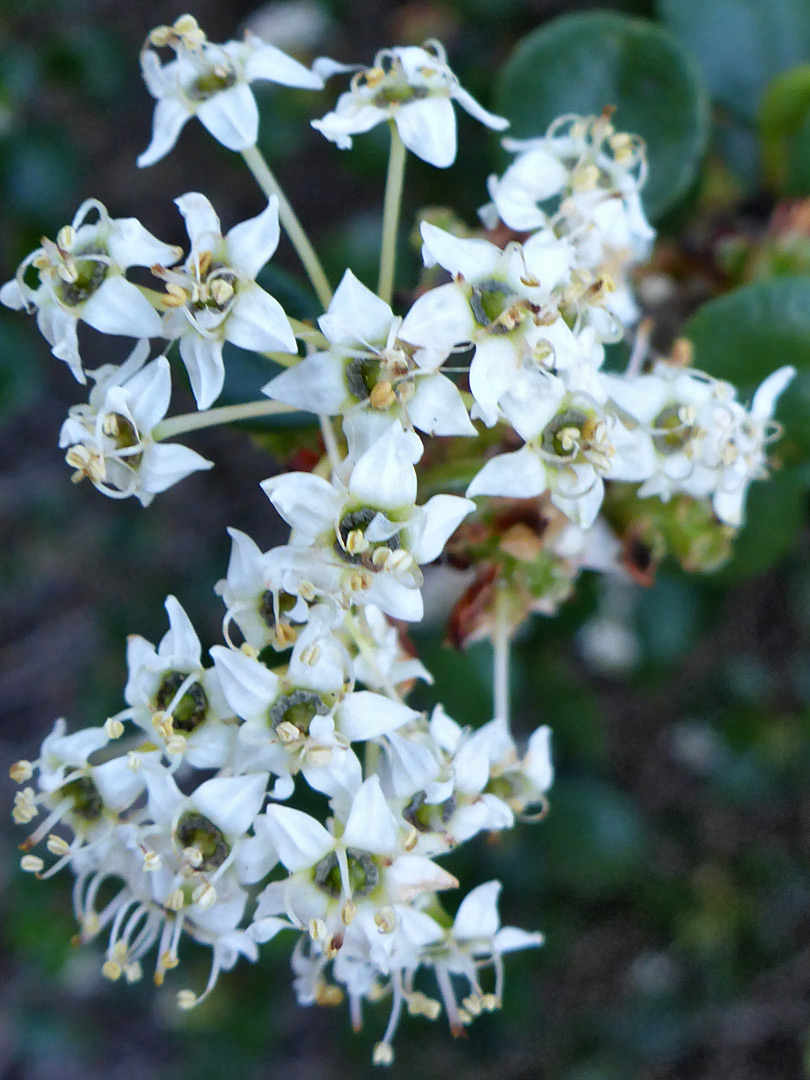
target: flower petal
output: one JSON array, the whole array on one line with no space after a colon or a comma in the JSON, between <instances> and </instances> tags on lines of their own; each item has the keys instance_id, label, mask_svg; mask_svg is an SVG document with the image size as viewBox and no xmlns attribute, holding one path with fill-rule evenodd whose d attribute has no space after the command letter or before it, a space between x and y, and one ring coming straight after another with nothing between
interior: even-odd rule
<instances>
[{"instance_id":1,"label":"flower petal","mask_svg":"<svg viewBox=\"0 0 810 1080\"><path fill-rule=\"evenodd\" d=\"M237 83L236 85L215 94L202 104L197 111L198 119L214 137L227 148L236 151L241 151L255 145L258 136L259 124L259 111L254 97L247 83Z\"/></svg>"},{"instance_id":2,"label":"flower petal","mask_svg":"<svg viewBox=\"0 0 810 1080\"><path fill-rule=\"evenodd\" d=\"M254 279L275 252L278 244L280 233L277 196L272 195L265 210L258 216L235 225L225 237L225 247L228 263L247 278Z\"/></svg>"}]
</instances>

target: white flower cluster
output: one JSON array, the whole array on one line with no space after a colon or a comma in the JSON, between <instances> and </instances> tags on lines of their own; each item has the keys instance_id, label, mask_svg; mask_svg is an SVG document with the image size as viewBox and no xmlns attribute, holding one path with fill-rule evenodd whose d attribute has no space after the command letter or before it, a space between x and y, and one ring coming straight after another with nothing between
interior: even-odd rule
<instances>
[{"instance_id":1,"label":"white flower cluster","mask_svg":"<svg viewBox=\"0 0 810 1080\"><path fill-rule=\"evenodd\" d=\"M639 201L646 166L640 141L616 131L606 115L561 118L543 138L504 144L518 156L501 178L490 178L485 224L524 235L500 247L484 238L463 239L423 221L423 259L431 282L402 317L347 270L317 328L296 326L309 351L299 360L294 324L255 280L279 241L279 212L291 237L301 237L285 201L269 191L266 210L226 233L206 196L193 191L175 200L188 228L189 254L159 242L134 219L113 219L96 199L85 202L70 225L28 257L0 293L3 304L33 311L54 353L84 383L77 324L138 340L128 360L90 372L90 402L72 408L59 437L75 475L115 498L135 495L143 504L208 461L164 437L205 423L172 424L169 359L150 355L149 338L176 344L201 412L223 391L223 343L282 357L287 369L264 387L267 400L245 406L303 408L321 417L327 454L313 471L273 475L261 488L292 531L288 543L266 551L236 529L227 576L216 587L225 604L223 639L204 664L200 641L178 600L166 599L170 628L157 647L137 635L129 638L126 707L103 725L68 735L60 719L35 760L14 764L16 822L38 824L24 844L23 868L46 877L69 865L82 939L106 938L105 976L137 980L146 954L155 950L155 981L179 965L183 933L212 949L211 977L203 993L180 990L180 1007L197 1005L226 970L284 930L293 935L294 988L301 1004L348 1002L357 1026L364 1003L390 997L390 1020L373 1060L388 1065L401 1010L434 1018L444 1011L454 1032L502 1002L504 952L542 944L540 934L499 925L497 881L477 885L448 916L439 896L459 883L438 860L481 833L505 830L543 810L552 778L548 728L540 725L520 751L508 721L507 638L523 614L510 613L509 581L489 572L495 602L482 602L476 632L491 635L495 651L494 719L475 731L456 723L438 704L428 716L405 703L412 684L431 675L408 651L396 622L423 618L422 566L437 560L482 495L508 497L548 510L544 539L517 520L497 534L502 553L527 564L543 549L573 577L583 564L606 569L616 564L618 544L600 515L607 481L638 483L638 497L665 500L680 493L708 502L721 523L740 525L748 484L765 473L774 404L794 373L788 366L769 376L746 410L730 385L667 362L620 376L602 372L606 344L620 339L635 316L628 271L646 254L653 235ZM138 161L147 166L168 152L193 114L231 150L255 150L259 114L248 84L258 78L314 89L334 71L354 71L350 90L315 127L340 146L385 119L405 148L442 168L456 157L455 101L489 128L506 126L462 90L439 44L383 50L368 70L321 59L311 71L255 38L213 46L189 15L152 33L141 57L146 84L157 101L152 143ZM417 467L426 455L422 436L481 437L483 466L420 502ZM130 267L149 267L163 289L147 289L126 277ZM553 610L561 584L551 579L533 609ZM30 849L43 839L55 860L49 868ZM289 802L306 791L320 816ZM166 47L176 56L163 65L155 50Z\"/></svg>"},{"instance_id":2,"label":"white flower cluster","mask_svg":"<svg viewBox=\"0 0 810 1080\"><path fill-rule=\"evenodd\" d=\"M22 868L46 877L69 865L76 876L74 903L83 941L103 934L106 942L105 976L138 980L145 955L155 948L155 981L179 964L182 934L212 948L211 976L202 995L181 989L177 1002L186 1009L198 1003L241 955L255 961L259 946L286 929L297 937L292 959L297 997L302 1004L348 999L356 1022L364 1001L391 994L391 1019L374 1059L386 1064L401 1008L435 1018L443 1007L454 1030L502 1001L502 953L541 944L541 935L499 925L496 881L468 893L453 920L446 916L437 894L459 884L436 860L482 831L512 828L517 817L542 804L552 778L547 727L538 728L521 756L502 718L474 731L462 728L437 705L429 718L404 704L400 691L429 673L403 651L397 632L376 606L342 608L303 580L292 549L261 553L245 535L234 531L231 565L219 589L228 604L227 621L244 629L244 645L212 648L213 665L204 666L200 641L177 599L166 599L170 628L157 647L137 635L128 642L127 708L104 724L68 735L61 719L44 742L38 760L16 762L11 775L23 785L15 798L14 819L24 825L45 814L22 846L26 851L45 838L55 860L47 870L40 856L25 854ZM286 803L302 784L326 798L326 822ZM432 968L441 1001L428 996L414 981L421 968ZM490 988L482 983L481 969L491 965L496 975ZM96 901L104 883L110 900ZM287 660L276 652L293 645Z\"/></svg>"}]
</instances>

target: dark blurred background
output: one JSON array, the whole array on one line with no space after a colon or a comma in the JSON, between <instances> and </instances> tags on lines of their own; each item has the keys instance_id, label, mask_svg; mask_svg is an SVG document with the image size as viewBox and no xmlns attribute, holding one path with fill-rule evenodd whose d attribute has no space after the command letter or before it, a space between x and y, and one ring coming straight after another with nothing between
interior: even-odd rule
<instances>
[{"instance_id":1,"label":"dark blurred background","mask_svg":"<svg viewBox=\"0 0 810 1080\"><path fill-rule=\"evenodd\" d=\"M810 794L810 568L802 506L769 569L754 557L715 576L689 576L666 562L649 588L610 586L586 578L556 620L538 618L515 648L516 725L524 736L543 721L553 726L558 774L547 821L492 840L480 838L446 862L465 887L496 877L503 881L503 921L546 932L545 949L508 958L505 1010L480 1019L456 1042L442 1024L404 1019L397 1041L396 1076L517 1080L789 1080L810 1075ZM173 591L190 612L206 647L220 639L221 604L210 589L228 564L227 524L246 530L265 548L284 536L256 484L272 471L269 440L216 428L187 440L217 465L177 486L144 511L134 501L111 503L86 484L73 486L56 443L64 413L84 394L25 317L2 310L0 331L0 762L33 756L57 715L76 727L99 722L122 706L125 636L135 631L156 642L165 629L164 596ZM175 990L205 981L207 954L189 951L185 974L163 987L110 985L100 978L100 947L74 948L68 877L40 883L17 871L20 834L6 817L0 866L0 1075L6 1080L132 1080L137 1077L256 1080L286 1072L306 1080L371 1075L370 1052L385 1023L387 1006L368 1009L367 1031L353 1036L345 1010L301 1009L294 1003L283 936L256 966L239 965L201 1009L186 1015L174 1009ZM169 158L140 172L134 158L148 144L153 104L141 82L136 55L149 29L182 13L175 4L89 0L8 0L0 9L0 267L4 281L43 234L53 237L87 195L101 198L113 216L137 216L163 240L182 244L185 233L171 200L187 190L203 190L219 210L225 228L262 210L263 199L247 171L192 120ZM214 42L237 36L249 15L276 43L307 60L317 54L366 63L383 46L440 37L464 85L490 106L493 75L522 36L553 16L599 6L652 19L653 2L597 4L544 0L412 0L406 3L326 0L269 6L196 0L193 12ZM335 97L261 87L263 146L336 281L345 265L371 280L376 264L386 147L382 132L359 138L352 154L341 154L307 126ZM755 246L766 233L777 199L757 178L753 135L727 122L736 142L726 161L718 138L700 182L662 223L662 248L641 297L666 308L657 332L670 339L680 319L731 281L715 250L718 236ZM496 143L461 114L459 166L448 176L409 160L405 221L421 206L448 203L473 226ZM454 654L434 632L419 641L449 712L464 724L489 718L488 655L485 645ZM292 315L317 315L288 244L283 239L269 281ZM88 366L123 358L126 343L87 335ZM416 253L403 254L403 282L416 282ZM189 392L179 386L172 411L193 408ZM2 803L11 807L13 785L3 780Z\"/></svg>"}]
</instances>

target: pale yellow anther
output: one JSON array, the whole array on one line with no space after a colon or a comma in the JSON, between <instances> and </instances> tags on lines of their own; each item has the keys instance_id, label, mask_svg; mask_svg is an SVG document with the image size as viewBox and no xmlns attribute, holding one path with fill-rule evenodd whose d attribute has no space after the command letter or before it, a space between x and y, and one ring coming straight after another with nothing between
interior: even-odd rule
<instances>
[{"instance_id":1,"label":"pale yellow anther","mask_svg":"<svg viewBox=\"0 0 810 1080\"><path fill-rule=\"evenodd\" d=\"M116 962L112 960L108 960L103 963L101 971L103 976L111 981L117 981L121 976L123 972L121 966Z\"/></svg>"},{"instance_id":2,"label":"pale yellow anther","mask_svg":"<svg viewBox=\"0 0 810 1080\"><path fill-rule=\"evenodd\" d=\"M252 659L258 659L260 651L259 649L245 642L244 641L240 647L240 652Z\"/></svg>"},{"instance_id":3,"label":"pale yellow anther","mask_svg":"<svg viewBox=\"0 0 810 1080\"><path fill-rule=\"evenodd\" d=\"M72 482L77 483L86 476L93 482L103 482L106 477L106 466L102 455L80 444L76 444L68 449L65 458L66 463L76 471L71 477Z\"/></svg>"},{"instance_id":4,"label":"pale yellow anther","mask_svg":"<svg viewBox=\"0 0 810 1080\"><path fill-rule=\"evenodd\" d=\"M323 919L317 918L313 918L309 920L308 928L308 932L312 940L322 942L328 937L328 930L326 924Z\"/></svg>"},{"instance_id":5,"label":"pale yellow anther","mask_svg":"<svg viewBox=\"0 0 810 1080\"><path fill-rule=\"evenodd\" d=\"M184 735L174 734L167 739L165 744L167 752L171 755L180 755L184 753L187 747L187 741Z\"/></svg>"},{"instance_id":6,"label":"pale yellow anther","mask_svg":"<svg viewBox=\"0 0 810 1080\"><path fill-rule=\"evenodd\" d=\"M483 1006L481 996L476 994L471 994L464 999L462 1003L465 1009L474 1017L475 1017L481 1014Z\"/></svg>"},{"instance_id":7,"label":"pale yellow anther","mask_svg":"<svg viewBox=\"0 0 810 1080\"><path fill-rule=\"evenodd\" d=\"M209 882L202 882L193 890L192 897L192 902L196 904L201 910L208 910L216 902L217 894L215 887Z\"/></svg>"},{"instance_id":8,"label":"pale yellow anther","mask_svg":"<svg viewBox=\"0 0 810 1080\"><path fill-rule=\"evenodd\" d=\"M64 251L69 251L76 239L76 233L74 228L70 225L65 225L58 232L56 238L56 245Z\"/></svg>"},{"instance_id":9,"label":"pale yellow anther","mask_svg":"<svg viewBox=\"0 0 810 1080\"><path fill-rule=\"evenodd\" d=\"M345 926L350 926L357 914L357 910L356 906L352 900L347 900L344 904L341 910L341 919Z\"/></svg>"},{"instance_id":10,"label":"pale yellow anther","mask_svg":"<svg viewBox=\"0 0 810 1080\"><path fill-rule=\"evenodd\" d=\"M691 405L681 405L678 410L678 418L685 426L691 426L694 424L696 417L695 407Z\"/></svg>"},{"instance_id":11,"label":"pale yellow anther","mask_svg":"<svg viewBox=\"0 0 810 1080\"><path fill-rule=\"evenodd\" d=\"M374 88L380 84L385 78L385 71L380 67L374 67L365 70L364 74L366 83L370 88Z\"/></svg>"},{"instance_id":12,"label":"pale yellow anther","mask_svg":"<svg viewBox=\"0 0 810 1080\"><path fill-rule=\"evenodd\" d=\"M162 953L160 959L160 966L166 970L172 970L179 965L179 960L176 955L167 950Z\"/></svg>"},{"instance_id":13,"label":"pale yellow anther","mask_svg":"<svg viewBox=\"0 0 810 1080\"><path fill-rule=\"evenodd\" d=\"M486 993L481 998L481 1003L483 1008L488 1012L493 1012L498 1010L501 1004L497 996L491 993Z\"/></svg>"},{"instance_id":14,"label":"pale yellow anther","mask_svg":"<svg viewBox=\"0 0 810 1080\"><path fill-rule=\"evenodd\" d=\"M382 933L391 933L396 929L398 921L395 910L390 906L386 906L374 913L374 922L378 929Z\"/></svg>"},{"instance_id":15,"label":"pale yellow anther","mask_svg":"<svg viewBox=\"0 0 810 1080\"><path fill-rule=\"evenodd\" d=\"M396 397L391 382L384 380L375 384L369 396L369 401L372 407L379 410L385 410L395 403Z\"/></svg>"},{"instance_id":16,"label":"pale yellow anther","mask_svg":"<svg viewBox=\"0 0 810 1080\"><path fill-rule=\"evenodd\" d=\"M100 919L96 913L92 912L82 920L82 933L85 938L90 938L96 934L100 928Z\"/></svg>"},{"instance_id":17,"label":"pale yellow anther","mask_svg":"<svg viewBox=\"0 0 810 1080\"><path fill-rule=\"evenodd\" d=\"M206 276L210 269L213 261L213 254L209 249L200 253L196 261L199 271L200 277Z\"/></svg>"},{"instance_id":18,"label":"pale yellow anther","mask_svg":"<svg viewBox=\"0 0 810 1080\"><path fill-rule=\"evenodd\" d=\"M134 772L138 772L142 767L142 759L140 754L133 750L127 752L127 768Z\"/></svg>"},{"instance_id":19,"label":"pale yellow anther","mask_svg":"<svg viewBox=\"0 0 810 1080\"><path fill-rule=\"evenodd\" d=\"M55 834L50 834L47 839L46 844L47 850L58 859L70 853L70 845L64 838Z\"/></svg>"},{"instance_id":20,"label":"pale yellow anther","mask_svg":"<svg viewBox=\"0 0 810 1080\"><path fill-rule=\"evenodd\" d=\"M285 621L279 620L276 624L274 630L274 637L279 647L284 648L295 643L298 636L298 630L289 623Z\"/></svg>"},{"instance_id":21,"label":"pale yellow anther","mask_svg":"<svg viewBox=\"0 0 810 1080\"><path fill-rule=\"evenodd\" d=\"M190 298L189 292L174 282L171 282L166 285L165 293L162 298L164 306L169 307L181 307L186 305Z\"/></svg>"},{"instance_id":22,"label":"pale yellow anther","mask_svg":"<svg viewBox=\"0 0 810 1080\"><path fill-rule=\"evenodd\" d=\"M23 871L38 874L44 869L44 861L38 856L28 854L23 856L20 861L20 866Z\"/></svg>"},{"instance_id":23,"label":"pale yellow anther","mask_svg":"<svg viewBox=\"0 0 810 1080\"><path fill-rule=\"evenodd\" d=\"M600 175L599 169L594 164L587 164L579 167L573 172L571 180L574 191L581 192L592 190L597 186Z\"/></svg>"},{"instance_id":24,"label":"pale yellow anther","mask_svg":"<svg viewBox=\"0 0 810 1080\"><path fill-rule=\"evenodd\" d=\"M124 975L127 983L132 984L138 981L142 978L143 973L141 964L138 961L128 964L124 968Z\"/></svg>"},{"instance_id":25,"label":"pale yellow anther","mask_svg":"<svg viewBox=\"0 0 810 1080\"><path fill-rule=\"evenodd\" d=\"M232 285L223 279L217 279L210 285L210 291L213 299L218 306L223 307L231 300L234 294L234 290Z\"/></svg>"},{"instance_id":26,"label":"pale yellow anther","mask_svg":"<svg viewBox=\"0 0 810 1080\"><path fill-rule=\"evenodd\" d=\"M403 843L404 851L412 851L418 842L419 836L419 831L412 825Z\"/></svg>"},{"instance_id":27,"label":"pale yellow anther","mask_svg":"<svg viewBox=\"0 0 810 1080\"><path fill-rule=\"evenodd\" d=\"M370 545L362 530L354 529L349 532L345 542L346 551L352 555L362 554L368 550Z\"/></svg>"},{"instance_id":28,"label":"pale yellow anther","mask_svg":"<svg viewBox=\"0 0 810 1080\"><path fill-rule=\"evenodd\" d=\"M422 1016L430 1020L436 1020L441 1013L441 1004L438 1000L431 998L419 991L415 991L408 996L407 1002L407 1006L409 1014L415 1016Z\"/></svg>"},{"instance_id":29,"label":"pale yellow anther","mask_svg":"<svg viewBox=\"0 0 810 1080\"><path fill-rule=\"evenodd\" d=\"M114 740L118 739L123 735L125 728L122 721L114 717L110 717L105 721L104 728L105 733L109 739Z\"/></svg>"},{"instance_id":30,"label":"pale yellow anther","mask_svg":"<svg viewBox=\"0 0 810 1080\"><path fill-rule=\"evenodd\" d=\"M375 1045L372 1056L372 1064L379 1066L389 1066L393 1064L394 1058L394 1051L390 1044L386 1042L380 1042Z\"/></svg>"},{"instance_id":31,"label":"pale yellow anther","mask_svg":"<svg viewBox=\"0 0 810 1080\"><path fill-rule=\"evenodd\" d=\"M72 260L68 259L60 264L57 269L57 274L65 283L70 284L75 283L79 276L77 268Z\"/></svg>"},{"instance_id":32,"label":"pale yellow anther","mask_svg":"<svg viewBox=\"0 0 810 1080\"><path fill-rule=\"evenodd\" d=\"M306 756L308 764L313 767L323 767L327 766L332 762L333 756L332 748L328 746L315 746L307 749Z\"/></svg>"},{"instance_id":33,"label":"pale yellow anther","mask_svg":"<svg viewBox=\"0 0 810 1080\"><path fill-rule=\"evenodd\" d=\"M16 793L14 797L14 803L12 813L13 820L18 824L27 824L37 816L38 811L33 788L27 787Z\"/></svg>"},{"instance_id":34,"label":"pale yellow anther","mask_svg":"<svg viewBox=\"0 0 810 1080\"><path fill-rule=\"evenodd\" d=\"M294 724L290 721L284 720L276 726L275 730L278 737L279 741L285 744L290 744L300 739L302 734L301 730Z\"/></svg>"},{"instance_id":35,"label":"pale yellow anther","mask_svg":"<svg viewBox=\"0 0 810 1080\"><path fill-rule=\"evenodd\" d=\"M301 597L307 602L311 602L316 597L316 590L314 585L305 581L299 582L298 591Z\"/></svg>"},{"instance_id":36,"label":"pale yellow anther","mask_svg":"<svg viewBox=\"0 0 810 1080\"><path fill-rule=\"evenodd\" d=\"M203 863L203 855L200 849L197 846L191 845L185 848L184 848L182 853L185 862L193 868L197 868Z\"/></svg>"},{"instance_id":37,"label":"pale yellow anther","mask_svg":"<svg viewBox=\"0 0 810 1080\"><path fill-rule=\"evenodd\" d=\"M460 1021L463 1025L468 1025L473 1021L473 1017L467 1010L463 1008L458 1008L458 1017Z\"/></svg>"},{"instance_id":38,"label":"pale yellow anther","mask_svg":"<svg viewBox=\"0 0 810 1080\"><path fill-rule=\"evenodd\" d=\"M391 551L388 547L380 546L373 551L372 558L372 564L377 568L382 569L387 567L392 555Z\"/></svg>"},{"instance_id":39,"label":"pale yellow anther","mask_svg":"<svg viewBox=\"0 0 810 1080\"><path fill-rule=\"evenodd\" d=\"M173 716L163 710L157 710L152 717L152 725L155 729L164 739L170 737L173 733Z\"/></svg>"},{"instance_id":40,"label":"pale yellow anther","mask_svg":"<svg viewBox=\"0 0 810 1080\"><path fill-rule=\"evenodd\" d=\"M197 1003L197 996L191 989L184 989L177 993L176 1001L179 1009L187 1011L193 1008Z\"/></svg>"},{"instance_id":41,"label":"pale yellow anther","mask_svg":"<svg viewBox=\"0 0 810 1080\"><path fill-rule=\"evenodd\" d=\"M16 783L23 783L32 778L34 769L32 763L26 759L21 759L12 765L9 770L9 777Z\"/></svg>"},{"instance_id":42,"label":"pale yellow anther","mask_svg":"<svg viewBox=\"0 0 810 1080\"><path fill-rule=\"evenodd\" d=\"M316 1003L321 1006L332 1007L341 1005L344 999L344 994L341 988L334 984L321 984L317 987L316 994Z\"/></svg>"},{"instance_id":43,"label":"pale yellow anther","mask_svg":"<svg viewBox=\"0 0 810 1080\"><path fill-rule=\"evenodd\" d=\"M185 906L185 898L182 888L177 888L168 894L163 904L168 910L178 912Z\"/></svg>"},{"instance_id":44,"label":"pale yellow anther","mask_svg":"<svg viewBox=\"0 0 810 1080\"><path fill-rule=\"evenodd\" d=\"M408 570L413 566L414 562L412 554L401 548L391 552L386 564L386 569L392 572L404 572Z\"/></svg>"},{"instance_id":45,"label":"pale yellow anther","mask_svg":"<svg viewBox=\"0 0 810 1080\"><path fill-rule=\"evenodd\" d=\"M152 851L148 851L144 853L143 864L143 868L144 872L153 872L159 870L163 864L159 853Z\"/></svg>"},{"instance_id":46,"label":"pale yellow anther","mask_svg":"<svg viewBox=\"0 0 810 1080\"><path fill-rule=\"evenodd\" d=\"M301 652L300 657L301 662L313 668L318 663L322 655L322 651L319 645L312 643Z\"/></svg>"}]
</instances>

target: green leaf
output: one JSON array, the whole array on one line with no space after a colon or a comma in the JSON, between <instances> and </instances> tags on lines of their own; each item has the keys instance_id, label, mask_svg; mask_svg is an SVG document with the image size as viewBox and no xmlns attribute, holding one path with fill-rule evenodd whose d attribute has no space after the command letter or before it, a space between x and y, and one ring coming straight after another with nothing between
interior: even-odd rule
<instances>
[{"instance_id":1,"label":"green leaf","mask_svg":"<svg viewBox=\"0 0 810 1080\"><path fill-rule=\"evenodd\" d=\"M648 143L649 177L643 200L650 217L657 218L687 192L695 177L706 143L708 128L708 99L698 70L673 34L649 22L609 12L592 12L565 16L540 27L519 42L502 71L496 88L495 109L513 123L509 135L520 138L540 136L555 117L566 113L599 114L606 105L616 106L615 123L618 129L639 134Z\"/></svg>"},{"instance_id":2,"label":"green leaf","mask_svg":"<svg viewBox=\"0 0 810 1080\"><path fill-rule=\"evenodd\" d=\"M777 404L777 417L784 424L785 434L778 446L778 457L787 463L798 464L810 456L810 295L810 276L797 276L752 283L703 305L683 328L683 335L691 340L695 349L695 366L713 376L728 380L738 387L742 399L749 395L763 379L780 366L791 363L799 373Z\"/></svg>"},{"instance_id":3,"label":"green leaf","mask_svg":"<svg viewBox=\"0 0 810 1080\"><path fill-rule=\"evenodd\" d=\"M788 177L795 181L795 138L806 128L810 110L810 64L805 64L781 74L771 81L764 94L759 112L759 125L762 142L763 160L767 176L773 184L782 190ZM798 139L800 144L806 142L806 137ZM801 189L801 170L798 183Z\"/></svg>"},{"instance_id":4,"label":"green leaf","mask_svg":"<svg viewBox=\"0 0 810 1080\"><path fill-rule=\"evenodd\" d=\"M659 15L700 61L711 96L736 115L749 121L755 120L761 96L768 82L777 74L806 60L810 52L810 4L805 0L657 0Z\"/></svg>"}]
</instances>

